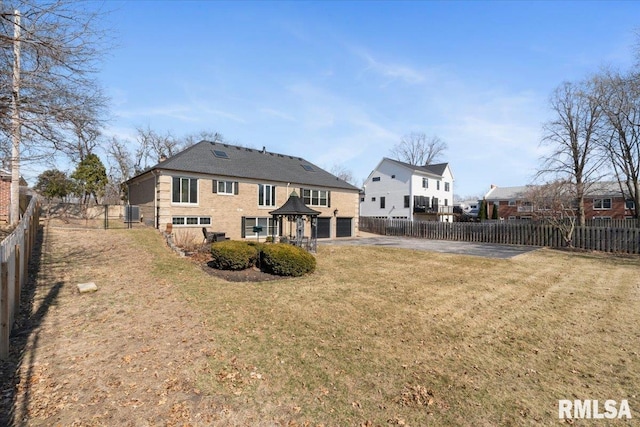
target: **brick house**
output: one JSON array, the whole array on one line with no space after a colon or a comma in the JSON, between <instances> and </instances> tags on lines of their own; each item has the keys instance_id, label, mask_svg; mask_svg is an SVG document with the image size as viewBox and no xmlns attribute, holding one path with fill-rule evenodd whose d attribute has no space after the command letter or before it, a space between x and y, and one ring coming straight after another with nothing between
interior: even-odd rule
<instances>
[{"instance_id":1,"label":"brick house","mask_svg":"<svg viewBox=\"0 0 640 427\"><path fill-rule=\"evenodd\" d=\"M11 199L11 172L4 169L0 169L0 221L9 222L10 207Z\"/></svg>"},{"instance_id":2,"label":"brick house","mask_svg":"<svg viewBox=\"0 0 640 427\"><path fill-rule=\"evenodd\" d=\"M633 215L634 206L632 200L626 200L621 191L618 182L601 182L592 184L586 193L584 198L585 216L586 220L630 219ZM493 185L484 197L488 204L489 215L491 215L493 205L498 204L499 217L506 220L523 220L530 219L534 216L536 207L527 199L526 195L531 186L507 187L500 187Z\"/></svg>"},{"instance_id":3,"label":"brick house","mask_svg":"<svg viewBox=\"0 0 640 427\"><path fill-rule=\"evenodd\" d=\"M210 231L223 232L232 239L252 239L257 237L253 230L253 226L263 226L260 237L289 235L289 225L282 221L278 223L268 214L283 205L294 190L300 195L306 205L319 212L316 229L318 238L329 238L351 236L357 233L359 209L359 189L300 157L281 154L215 142L201 141L127 181L130 204L139 206L144 222L164 230L167 224L172 224L173 232L188 231L198 234L204 226ZM311 235L310 224L306 224L306 234Z\"/></svg>"},{"instance_id":4,"label":"brick house","mask_svg":"<svg viewBox=\"0 0 640 427\"><path fill-rule=\"evenodd\" d=\"M10 219L11 189L12 175L11 171L0 168L0 222L8 223ZM22 212L27 207L29 196L27 193L27 188L28 184L23 177L20 177L20 206Z\"/></svg>"}]
</instances>

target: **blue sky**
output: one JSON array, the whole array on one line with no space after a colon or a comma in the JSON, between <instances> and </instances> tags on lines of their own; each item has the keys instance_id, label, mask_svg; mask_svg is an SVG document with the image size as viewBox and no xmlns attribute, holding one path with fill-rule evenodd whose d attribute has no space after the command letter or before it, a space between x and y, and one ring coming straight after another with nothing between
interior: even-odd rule
<instances>
[{"instance_id":1,"label":"blue sky","mask_svg":"<svg viewBox=\"0 0 640 427\"><path fill-rule=\"evenodd\" d=\"M161 133L170 130L176 137L205 130L221 132L227 141L274 152L297 155L329 170L336 164L350 170L360 184L405 133L418 132L439 136L450 146L442 159L451 165L455 177L454 192L461 196L484 194L492 183L503 187L528 184L544 151L539 145L542 123L549 119L548 98L553 89L562 82L580 80L606 64L626 70L634 64L635 31L640 28L640 2L331 2L228 2L114 1L106 4L113 11L108 20L118 44L107 57L99 77L112 101L112 119L105 133L133 140L136 126L149 127Z\"/></svg>"}]
</instances>

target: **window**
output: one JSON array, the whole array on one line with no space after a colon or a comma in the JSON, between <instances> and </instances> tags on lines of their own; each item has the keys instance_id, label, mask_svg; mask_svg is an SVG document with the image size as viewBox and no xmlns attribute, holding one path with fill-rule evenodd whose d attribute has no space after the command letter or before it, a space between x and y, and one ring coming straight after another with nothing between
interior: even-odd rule
<instances>
[{"instance_id":1,"label":"window","mask_svg":"<svg viewBox=\"0 0 640 427\"><path fill-rule=\"evenodd\" d=\"M508 206L516 206L516 200L509 200L508 202Z\"/></svg>"},{"instance_id":2,"label":"window","mask_svg":"<svg viewBox=\"0 0 640 427\"><path fill-rule=\"evenodd\" d=\"M325 190L320 190L302 189L301 191L304 204L311 206L328 207L329 205L329 191Z\"/></svg>"},{"instance_id":3,"label":"window","mask_svg":"<svg viewBox=\"0 0 640 427\"><path fill-rule=\"evenodd\" d=\"M424 188L428 188L428 178L423 178L422 181L422 187Z\"/></svg>"},{"instance_id":4,"label":"window","mask_svg":"<svg viewBox=\"0 0 640 427\"><path fill-rule=\"evenodd\" d=\"M404 208L409 208L410 206L410 197L409 195L405 195L404 198Z\"/></svg>"},{"instance_id":5,"label":"window","mask_svg":"<svg viewBox=\"0 0 640 427\"><path fill-rule=\"evenodd\" d=\"M258 205L261 207L275 207L275 194L276 186L268 184L258 184Z\"/></svg>"},{"instance_id":6,"label":"window","mask_svg":"<svg viewBox=\"0 0 640 427\"><path fill-rule=\"evenodd\" d=\"M230 181L219 181L213 180L212 188L214 193L221 194L231 195L238 194L238 182Z\"/></svg>"},{"instance_id":7,"label":"window","mask_svg":"<svg viewBox=\"0 0 640 427\"><path fill-rule=\"evenodd\" d=\"M450 184L449 182L445 182L444 185L444 190L448 192L449 190L450 192Z\"/></svg>"},{"instance_id":8,"label":"window","mask_svg":"<svg viewBox=\"0 0 640 427\"><path fill-rule=\"evenodd\" d=\"M387 199L383 196L384 197L380 197L380 208L383 209L385 208L386 200Z\"/></svg>"},{"instance_id":9,"label":"window","mask_svg":"<svg viewBox=\"0 0 640 427\"><path fill-rule=\"evenodd\" d=\"M309 172L314 172L314 170L312 166L307 164L302 164L303 169Z\"/></svg>"},{"instance_id":10,"label":"window","mask_svg":"<svg viewBox=\"0 0 640 427\"><path fill-rule=\"evenodd\" d=\"M202 225L206 226L211 224L211 217L204 217L182 216L172 216L172 224L178 226L198 226Z\"/></svg>"},{"instance_id":11,"label":"window","mask_svg":"<svg viewBox=\"0 0 640 427\"><path fill-rule=\"evenodd\" d=\"M373 177L372 180L373 182L377 182L380 181L380 177Z\"/></svg>"},{"instance_id":12,"label":"window","mask_svg":"<svg viewBox=\"0 0 640 427\"><path fill-rule=\"evenodd\" d=\"M274 218L260 217L242 217L242 224L243 225L242 232L242 237L255 237L256 233L252 230L254 226L261 226L262 230L259 234L259 236L270 236L276 234L277 236L277 229L276 224L278 223L272 219Z\"/></svg>"},{"instance_id":13,"label":"window","mask_svg":"<svg viewBox=\"0 0 640 427\"><path fill-rule=\"evenodd\" d=\"M436 181L436 189L439 190L440 190L440 181Z\"/></svg>"},{"instance_id":14,"label":"window","mask_svg":"<svg viewBox=\"0 0 640 427\"><path fill-rule=\"evenodd\" d=\"M371 200L373 202L377 201L376 200L376 197L372 197Z\"/></svg>"},{"instance_id":15,"label":"window","mask_svg":"<svg viewBox=\"0 0 640 427\"><path fill-rule=\"evenodd\" d=\"M635 208L635 201L631 199L629 199L625 201L625 208L629 210L634 210Z\"/></svg>"},{"instance_id":16,"label":"window","mask_svg":"<svg viewBox=\"0 0 640 427\"><path fill-rule=\"evenodd\" d=\"M172 182L172 202L176 203L197 204L198 186L197 184L198 180L194 178L173 177Z\"/></svg>"},{"instance_id":17,"label":"window","mask_svg":"<svg viewBox=\"0 0 640 427\"><path fill-rule=\"evenodd\" d=\"M593 202L593 208L596 209L611 209L611 198L605 198L603 199L594 199Z\"/></svg>"}]
</instances>

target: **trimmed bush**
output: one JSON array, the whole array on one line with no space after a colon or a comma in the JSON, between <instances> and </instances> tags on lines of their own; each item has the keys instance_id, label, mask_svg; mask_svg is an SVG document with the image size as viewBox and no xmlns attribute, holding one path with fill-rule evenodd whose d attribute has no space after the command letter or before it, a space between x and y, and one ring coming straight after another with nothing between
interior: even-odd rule
<instances>
[{"instance_id":1,"label":"trimmed bush","mask_svg":"<svg viewBox=\"0 0 640 427\"><path fill-rule=\"evenodd\" d=\"M289 244L278 243L280 244L265 245L262 249L262 269L269 273L284 276L292 276L297 277L314 271L316 266L316 261L315 257L303 249Z\"/></svg>"},{"instance_id":2,"label":"trimmed bush","mask_svg":"<svg viewBox=\"0 0 640 427\"><path fill-rule=\"evenodd\" d=\"M211 246L211 253L213 258L211 263L214 268L225 270L242 270L253 266L257 261L260 251L260 245L253 243L241 241L235 241L229 240L213 243Z\"/></svg>"}]
</instances>

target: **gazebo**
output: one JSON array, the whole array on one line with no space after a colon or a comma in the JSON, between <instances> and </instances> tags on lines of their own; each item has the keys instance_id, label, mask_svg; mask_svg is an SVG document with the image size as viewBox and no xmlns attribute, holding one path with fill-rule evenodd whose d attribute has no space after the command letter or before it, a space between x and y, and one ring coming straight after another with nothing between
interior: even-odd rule
<instances>
[{"instance_id":1,"label":"gazebo","mask_svg":"<svg viewBox=\"0 0 640 427\"><path fill-rule=\"evenodd\" d=\"M289 198L283 206L268 213L272 215L274 221L278 221L282 218L287 218L290 223L295 222L296 226L295 231L295 239L289 227L289 241L296 245L304 248L311 252L315 252L317 247L317 218L320 212L307 207L294 190ZM305 224L305 219L311 223L311 238L304 236ZM276 231L274 226L272 236L275 242L275 235Z\"/></svg>"}]
</instances>

